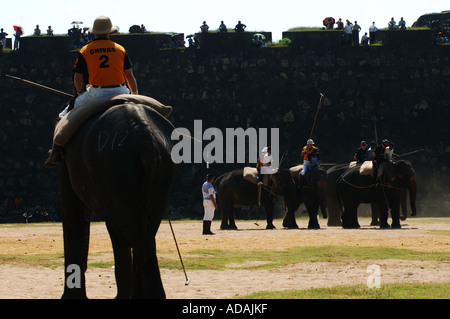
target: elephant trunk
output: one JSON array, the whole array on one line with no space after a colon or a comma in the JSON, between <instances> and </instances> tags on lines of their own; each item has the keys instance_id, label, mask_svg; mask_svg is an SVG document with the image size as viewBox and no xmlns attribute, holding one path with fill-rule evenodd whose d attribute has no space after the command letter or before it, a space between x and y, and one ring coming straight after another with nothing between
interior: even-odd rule
<instances>
[{"instance_id":1,"label":"elephant trunk","mask_svg":"<svg viewBox=\"0 0 450 319\"><path fill-rule=\"evenodd\" d=\"M410 183L409 182L410 201L411 210L412 210L411 216L415 216L417 214L416 203L417 185L415 176L411 176L409 179Z\"/></svg>"},{"instance_id":2,"label":"elephant trunk","mask_svg":"<svg viewBox=\"0 0 450 319\"><path fill-rule=\"evenodd\" d=\"M318 194L319 204L322 214L322 215L325 220L328 216L327 217L326 206L326 189L325 191L326 186L326 182L324 181L320 181L318 186Z\"/></svg>"}]
</instances>

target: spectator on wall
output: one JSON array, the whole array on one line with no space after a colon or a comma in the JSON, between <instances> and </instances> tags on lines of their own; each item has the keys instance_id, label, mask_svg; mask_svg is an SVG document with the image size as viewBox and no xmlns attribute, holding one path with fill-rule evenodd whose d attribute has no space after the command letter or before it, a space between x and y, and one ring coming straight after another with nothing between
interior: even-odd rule
<instances>
[{"instance_id":1,"label":"spectator on wall","mask_svg":"<svg viewBox=\"0 0 450 319\"><path fill-rule=\"evenodd\" d=\"M16 31L14 35L15 37L13 50L18 50L20 45L20 37L22 36L23 32L23 31L21 27L17 27Z\"/></svg>"},{"instance_id":2,"label":"spectator on wall","mask_svg":"<svg viewBox=\"0 0 450 319\"><path fill-rule=\"evenodd\" d=\"M361 29L361 28L357 23L357 21L355 21L355 23L352 28L352 42L354 46L358 46L359 44L359 33Z\"/></svg>"},{"instance_id":3,"label":"spectator on wall","mask_svg":"<svg viewBox=\"0 0 450 319\"><path fill-rule=\"evenodd\" d=\"M53 30L51 26L48 26L47 32L47 36L53 36Z\"/></svg>"},{"instance_id":4,"label":"spectator on wall","mask_svg":"<svg viewBox=\"0 0 450 319\"><path fill-rule=\"evenodd\" d=\"M376 40L376 33L378 30L379 29L375 26L375 22L373 22L371 26L369 28L369 33L370 43L371 45L375 44Z\"/></svg>"},{"instance_id":5,"label":"spectator on wall","mask_svg":"<svg viewBox=\"0 0 450 319\"><path fill-rule=\"evenodd\" d=\"M344 43L347 44L351 45L352 29L352 24L347 18L346 23L346 24L343 30L344 34Z\"/></svg>"},{"instance_id":6,"label":"spectator on wall","mask_svg":"<svg viewBox=\"0 0 450 319\"><path fill-rule=\"evenodd\" d=\"M206 21L203 21L203 23L200 27L202 33L208 33L209 27L206 23Z\"/></svg>"},{"instance_id":7,"label":"spectator on wall","mask_svg":"<svg viewBox=\"0 0 450 319\"><path fill-rule=\"evenodd\" d=\"M392 17L388 24L388 30L392 31L395 30L396 26L396 23L393 17Z\"/></svg>"},{"instance_id":8,"label":"spectator on wall","mask_svg":"<svg viewBox=\"0 0 450 319\"><path fill-rule=\"evenodd\" d=\"M221 21L221 23L218 29L218 32L221 33L225 33L227 32L227 28L223 21Z\"/></svg>"},{"instance_id":9,"label":"spectator on wall","mask_svg":"<svg viewBox=\"0 0 450 319\"><path fill-rule=\"evenodd\" d=\"M35 27L33 35L35 36L39 36L41 35L41 31L38 24L37 26L36 24L36 29Z\"/></svg>"},{"instance_id":10,"label":"spectator on wall","mask_svg":"<svg viewBox=\"0 0 450 319\"><path fill-rule=\"evenodd\" d=\"M8 34L6 32L5 33L3 28L1 28L0 33L0 39L1 47L4 48L6 47L6 36L8 36Z\"/></svg>"},{"instance_id":11,"label":"spectator on wall","mask_svg":"<svg viewBox=\"0 0 450 319\"><path fill-rule=\"evenodd\" d=\"M406 23L404 19L402 18L404 17L401 17L399 22L398 26L400 30L405 30L406 28Z\"/></svg>"},{"instance_id":12,"label":"spectator on wall","mask_svg":"<svg viewBox=\"0 0 450 319\"><path fill-rule=\"evenodd\" d=\"M369 39L370 39L367 34L367 32L365 32L365 33L361 38L361 44L364 46L368 46L369 44Z\"/></svg>"},{"instance_id":13,"label":"spectator on wall","mask_svg":"<svg viewBox=\"0 0 450 319\"><path fill-rule=\"evenodd\" d=\"M235 32L244 32L246 27L246 25L241 23L241 21L238 21L238 23L235 27L235 29L234 27Z\"/></svg>"},{"instance_id":14,"label":"spectator on wall","mask_svg":"<svg viewBox=\"0 0 450 319\"><path fill-rule=\"evenodd\" d=\"M340 17L336 23L337 25L337 29L339 30L343 30L344 26L344 25L341 18Z\"/></svg>"}]
</instances>

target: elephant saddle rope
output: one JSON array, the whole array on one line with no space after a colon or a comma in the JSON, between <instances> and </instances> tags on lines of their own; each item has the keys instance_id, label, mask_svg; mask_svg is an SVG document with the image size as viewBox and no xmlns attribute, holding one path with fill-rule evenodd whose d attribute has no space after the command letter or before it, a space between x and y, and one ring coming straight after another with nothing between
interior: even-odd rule
<instances>
[{"instance_id":1,"label":"elephant saddle rope","mask_svg":"<svg viewBox=\"0 0 450 319\"><path fill-rule=\"evenodd\" d=\"M172 106L167 106L152 98L141 95L121 94L112 97L100 98L100 99L88 102L78 107L73 109L64 116L58 123L55 128L54 135L54 143L59 146L64 146L83 123L93 115L103 112L116 105L127 103L132 103L145 105L150 107L165 117L168 117L172 111Z\"/></svg>"}]
</instances>

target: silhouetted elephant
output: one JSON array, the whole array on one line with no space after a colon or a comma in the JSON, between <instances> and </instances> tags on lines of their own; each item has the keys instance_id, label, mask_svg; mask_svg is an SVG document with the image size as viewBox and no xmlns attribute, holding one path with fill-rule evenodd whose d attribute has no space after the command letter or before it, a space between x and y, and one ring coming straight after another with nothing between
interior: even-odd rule
<instances>
[{"instance_id":1,"label":"silhouetted elephant","mask_svg":"<svg viewBox=\"0 0 450 319\"><path fill-rule=\"evenodd\" d=\"M300 179L299 172L302 167L302 165L291 168L297 191L297 196L299 200L299 204L304 203L305 206L308 212L309 218L308 229L321 229L318 220L318 212L320 206L323 218L327 218L326 205L326 197L325 193L326 187L326 177L327 179L326 171L319 167L314 166ZM288 211L283 221L283 226L287 228L298 228L295 218L295 211Z\"/></svg>"},{"instance_id":2,"label":"silhouetted elephant","mask_svg":"<svg viewBox=\"0 0 450 319\"><path fill-rule=\"evenodd\" d=\"M408 189L410 193L410 203L412 211L412 216L416 215L416 207L415 202L417 191L416 177L415 172L412 166L409 162L402 160L395 162L390 162L385 168L382 176L379 180L383 183L375 183L374 178L370 175L364 175L360 174L360 164L345 171L338 179L336 185L337 195L343 207L342 218L342 226L345 228L359 228L357 213L357 209L360 203L372 203L372 209L379 212L380 220L380 228L400 228L400 212L401 190ZM391 210L392 224L390 227L387 221L389 208Z\"/></svg>"},{"instance_id":3,"label":"silhouetted elephant","mask_svg":"<svg viewBox=\"0 0 450 319\"><path fill-rule=\"evenodd\" d=\"M86 298L85 275L88 254L90 219L92 213L105 220L114 251L117 298L166 298L161 279L156 255L155 236L168 203L169 195L176 172L176 167L171 158L171 134L174 128L165 118L148 106L134 103L123 103L110 108L102 114L96 114L82 125L65 146L64 162L59 166L59 179L61 195L65 261L65 284L63 298ZM67 285L72 275L68 270L73 269L74 264L81 270L80 286Z\"/></svg>"},{"instance_id":4,"label":"silhouetted elephant","mask_svg":"<svg viewBox=\"0 0 450 319\"><path fill-rule=\"evenodd\" d=\"M258 186L243 178L243 169L238 169L221 175L215 180L214 185L217 192L218 203L222 216L221 229L237 229L235 222L234 212L236 208L247 206L256 205L258 200ZM277 195L282 196L289 213L295 211L298 207L298 202L296 194L295 184L289 171L280 169L276 173L269 175L270 179L270 183L268 187L262 187L261 194L261 204L265 209L267 224L266 228L271 229L275 228L273 222L274 200Z\"/></svg>"}]
</instances>

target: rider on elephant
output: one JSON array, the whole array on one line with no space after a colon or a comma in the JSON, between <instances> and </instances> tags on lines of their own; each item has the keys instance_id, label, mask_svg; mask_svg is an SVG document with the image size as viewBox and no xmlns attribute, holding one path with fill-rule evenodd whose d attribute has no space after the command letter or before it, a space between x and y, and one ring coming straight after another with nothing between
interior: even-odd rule
<instances>
[{"instance_id":1,"label":"rider on elephant","mask_svg":"<svg viewBox=\"0 0 450 319\"><path fill-rule=\"evenodd\" d=\"M302 170L299 175L299 179L301 179L306 174L307 170L311 168L311 166L319 164L318 163L318 149L315 145L314 147L314 142L311 138L307 140L307 145L303 147L303 149L301 153L301 157L303 158L303 166Z\"/></svg>"},{"instance_id":2,"label":"rider on elephant","mask_svg":"<svg viewBox=\"0 0 450 319\"><path fill-rule=\"evenodd\" d=\"M65 116L73 107L77 107L92 100L114 95L131 93L132 94L138 94L137 83L132 70L132 64L125 49L120 45L110 40L110 34L116 32L117 29L108 17L101 16L95 19L93 26L89 31L95 35L95 39L81 48L79 52L73 68L74 74L74 94L76 99L69 104L59 115L59 119ZM62 147L57 145L53 144L49 157L45 162L45 167L56 167L61 161L61 154ZM89 85L85 86L84 81L86 78Z\"/></svg>"},{"instance_id":3,"label":"rider on elephant","mask_svg":"<svg viewBox=\"0 0 450 319\"><path fill-rule=\"evenodd\" d=\"M389 141L386 139L384 139L381 144L375 149L374 154L374 177L376 182L382 176L383 172L384 169L387 164L387 161L385 155L386 148L389 144Z\"/></svg>"},{"instance_id":4,"label":"rider on elephant","mask_svg":"<svg viewBox=\"0 0 450 319\"><path fill-rule=\"evenodd\" d=\"M264 183L264 176L268 176L265 174L266 172L261 173L261 168L264 166L270 166L271 164L272 159L271 154L271 147L269 146L262 149L260 157L258 159L256 167L257 168L258 176L258 206L260 206L260 202L261 188Z\"/></svg>"},{"instance_id":5,"label":"rider on elephant","mask_svg":"<svg viewBox=\"0 0 450 319\"><path fill-rule=\"evenodd\" d=\"M361 141L360 146L357 150L354 155L354 159L358 162L356 163L362 163L365 161L367 153L367 144L365 140Z\"/></svg>"}]
</instances>

